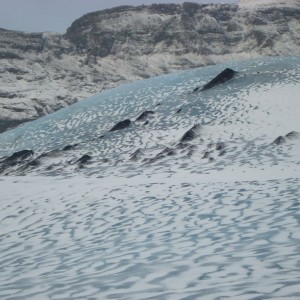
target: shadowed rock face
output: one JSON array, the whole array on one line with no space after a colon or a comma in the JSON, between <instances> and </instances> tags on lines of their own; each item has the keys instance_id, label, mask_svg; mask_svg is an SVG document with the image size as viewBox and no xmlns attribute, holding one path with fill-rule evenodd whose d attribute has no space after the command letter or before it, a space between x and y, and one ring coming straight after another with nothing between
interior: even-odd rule
<instances>
[{"instance_id":1,"label":"shadowed rock face","mask_svg":"<svg viewBox=\"0 0 300 300\"><path fill-rule=\"evenodd\" d=\"M286 138L291 139L296 139L300 138L300 133L296 131L292 131L285 135Z\"/></svg>"},{"instance_id":2,"label":"shadowed rock face","mask_svg":"<svg viewBox=\"0 0 300 300\"><path fill-rule=\"evenodd\" d=\"M6 162L14 162L23 160L33 155L33 151L31 150L24 150L17 152L12 155L6 159Z\"/></svg>"},{"instance_id":3,"label":"shadowed rock face","mask_svg":"<svg viewBox=\"0 0 300 300\"><path fill-rule=\"evenodd\" d=\"M122 83L142 79L176 70L207 65L222 61L251 57L277 55L300 55L299 41L300 23L300 15L299 2L293 6L277 7L268 6L257 9L242 8L236 5L215 5L188 3L181 4L157 4L149 6L123 6L108 10L95 12L85 15L74 22L64 35L51 33L25 33L0 29L0 132L60 109L105 89L114 87Z\"/></svg>"},{"instance_id":4,"label":"shadowed rock face","mask_svg":"<svg viewBox=\"0 0 300 300\"><path fill-rule=\"evenodd\" d=\"M277 145L281 145L281 144L285 143L286 140L285 137L281 136L277 137L273 142L273 144Z\"/></svg>"},{"instance_id":5,"label":"shadowed rock face","mask_svg":"<svg viewBox=\"0 0 300 300\"><path fill-rule=\"evenodd\" d=\"M136 120L137 121L141 121L146 119L149 115L153 115L154 113L154 111L145 111L140 115L139 116Z\"/></svg>"},{"instance_id":6,"label":"shadowed rock face","mask_svg":"<svg viewBox=\"0 0 300 300\"><path fill-rule=\"evenodd\" d=\"M62 151L67 151L72 150L77 146L79 145L77 144L73 145L68 145L63 148Z\"/></svg>"},{"instance_id":7,"label":"shadowed rock face","mask_svg":"<svg viewBox=\"0 0 300 300\"><path fill-rule=\"evenodd\" d=\"M82 165L86 164L93 158L89 155L84 155L76 162Z\"/></svg>"},{"instance_id":8,"label":"shadowed rock face","mask_svg":"<svg viewBox=\"0 0 300 300\"><path fill-rule=\"evenodd\" d=\"M127 120L124 120L118 123L114 126L113 125L112 129L109 131L112 132L124 129L130 126L131 125L131 121L129 119L125 119Z\"/></svg>"},{"instance_id":9,"label":"shadowed rock face","mask_svg":"<svg viewBox=\"0 0 300 300\"><path fill-rule=\"evenodd\" d=\"M1 160L0 161L0 173L4 171L5 169L21 164L19 165L24 164L24 162L31 158L34 154L35 153L31 150L22 150L12 154L12 155Z\"/></svg>"},{"instance_id":10,"label":"shadowed rock face","mask_svg":"<svg viewBox=\"0 0 300 300\"><path fill-rule=\"evenodd\" d=\"M237 72L229 68L227 68L219 74L209 82L203 86L202 91L204 91L212 88L216 86L224 83L232 79Z\"/></svg>"},{"instance_id":11,"label":"shadowed rock face","mask_svg":"<svg viewBox=\"0 0 300 300\"><path fill-rule=\"evenodd\" d=\"M201 127L199 126L201 125L197 124L195 125L184 134L180 140L180 143L188 142L193 140L195 139L197 135L197 130Z\"/></svg>"}]
</instances>

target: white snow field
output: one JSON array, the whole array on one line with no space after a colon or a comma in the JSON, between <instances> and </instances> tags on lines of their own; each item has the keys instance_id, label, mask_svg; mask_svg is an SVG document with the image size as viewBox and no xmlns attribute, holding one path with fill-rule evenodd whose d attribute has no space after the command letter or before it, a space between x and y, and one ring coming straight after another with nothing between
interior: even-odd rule
<instances>
[{"instance_id":1,"label":"white snow field","mask_svg":"<svg viewBox=\"0 0 300 300\"><path fill-rule=\"evenodd\" d=\"M0 135L0 271L0 299L98 299L300 299L300 73L300 57L278 57L237 62L174 73L118 87ZM211 88L205 88L207 83L227 67L237 71L229 81L223 80Z\"/></svg>"}]
</instances>

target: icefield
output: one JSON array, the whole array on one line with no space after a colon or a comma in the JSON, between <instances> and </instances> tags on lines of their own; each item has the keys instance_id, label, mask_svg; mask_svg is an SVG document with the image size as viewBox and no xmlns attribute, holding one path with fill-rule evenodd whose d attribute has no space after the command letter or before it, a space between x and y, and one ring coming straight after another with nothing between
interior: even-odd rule
<instances>
[{"instance_id":1,"label":"icefield","mask_svg":"<svg viewBox=\"0 0 300 300\"><path fill-rule=\"evenodd\" d=\"M0 135L0 299L259 299L300 299L300 57L277 57L236 62L179 72L120 86ZM227 78L223 70L233 70Z\"/></svg>"}]
</instances>

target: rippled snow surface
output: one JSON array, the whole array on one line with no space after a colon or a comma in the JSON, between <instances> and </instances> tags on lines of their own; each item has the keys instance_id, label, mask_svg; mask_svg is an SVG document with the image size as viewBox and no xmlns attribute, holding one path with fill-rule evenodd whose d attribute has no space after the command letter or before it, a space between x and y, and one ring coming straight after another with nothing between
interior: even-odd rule
<instances>
[{"instance_id":1,"label":"rippled snow surface","mask_svg":"<svg viewBox=\"0 0 300 300\"><path fill-rule=\"evenodd\" d=\"M234 299L273 299L277 298L300 299L300 238L299 179L286 179L216 182L205 182L205 176L179 177L175 175L165 179L161 176L124 178L93 179L8 178L1 182L6 186L1 196L0 299L216 299L227 298ZM111 181L117 182L113 187Z\"/></svg>"},{"instance_id":2,"label":"rippled snow surface","mask_svg":"<svg viewBox=\"0 0 300 300\"><path fill-rule=\"evenodd\" d=\"M300 61L300 57L260 59L186 71L122 86L0 135L0 231L0 300L35 299L220 299L300 299ZM239 72L234 79L210 90L193 92L195 87L203 85L228 66ZM122 120L132 120L129 127L111 132L111 128ZM153 111L141 122L138 118L142 112ZM25 149L29 151L26 155L11 155Z\"/></svg>"}]
</instances>

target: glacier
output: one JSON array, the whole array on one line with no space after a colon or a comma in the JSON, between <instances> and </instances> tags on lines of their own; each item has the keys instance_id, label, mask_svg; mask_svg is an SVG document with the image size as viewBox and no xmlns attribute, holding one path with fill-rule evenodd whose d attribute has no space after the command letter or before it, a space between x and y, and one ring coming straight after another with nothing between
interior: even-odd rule
<instances>
[{"instance_id":1,"label":"glacier","mask_svg":"<svg viewBox=\"0 0 300 300\"><path fill-rule=\"evenodd\" d=\"M4 133L0 134L0 242L0 299L219 299L227 297L231 299L300 299L300 234L299 230L300 172L300 57L273 57L235 62L178 72L128 84L106 91L54 113ZM235 70L232 78L208 89L202 88L226 68Z\"/></svg>"}]
</instances>

